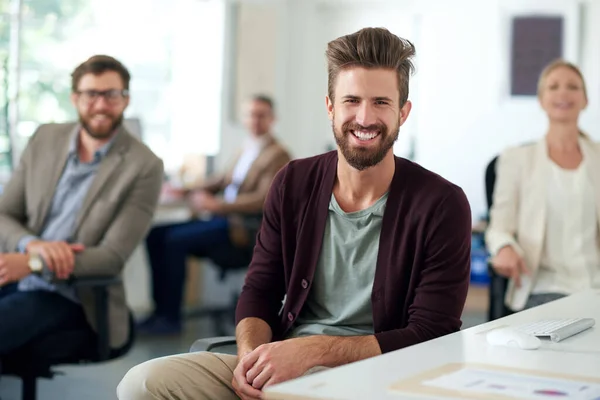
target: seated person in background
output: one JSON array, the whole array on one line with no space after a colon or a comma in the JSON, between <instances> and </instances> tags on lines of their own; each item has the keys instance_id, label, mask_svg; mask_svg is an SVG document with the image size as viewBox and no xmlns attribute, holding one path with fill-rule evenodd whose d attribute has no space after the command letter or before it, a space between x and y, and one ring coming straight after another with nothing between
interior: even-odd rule
<instances>
[{"instance_id":1,"label":"seated person in background","mask_svg":"<svg viewBox=\"0 0 600 400\"><path fill-rule=\"evenodd\" d=\"M94 320L95 304L91 289L75 289L67 279L92 276L118 276L129 256L147 233L158 201L163 174L163 162L143 144L131 136L122 126L123 113L129 102L129 72L120 62L111 57L100 55L92 57L77 67L72 74L72 102L79 115L79 123L41 125L31 138L21 157L20 163L0 197L0 246L4 253L0 255L0 359L18 349L49 335L59 334L63 330L80 331L84 349L67 340L56 351L62 354L79 354L95 346ZM114 285L109 294L110 346L116 349L124 345L129 335L129 314L122 285Z\"/></svg>"},{"instance_id":2,"label":"seated person in background","mask_svg":"<svg viewBox=\"0 0 600 400\"><path fill-rule=\"evenodd\" d=\"M258 399L265 387L300 376L319 367L334 367L371 357L442 336L459 330L470 277L471 215L469 204L462 190L439 176L409 161L393 156L393 145L411 109L408 92L414 46L382 28L367 28L330 42L327 51L329 78L327 109L338 147L337 151L289 163L275 178L265 205L264 217L237 311L237 335L238 356L202 352L178 355L149 361L130 370L116 389L121 400L168 399Z\"/></svg>"},{"instance_id":3,"label":"seated person in background","mask_svg":"<svg viewBox=\"0 0 600 400\"><path fill-rule=\"evenodd\" d=\"M158 226L152 229L146 241L152 276L152 291L155 308L153 314L139 325L139 331L148 334L172 334L181 332L181 317L187 256L191 254L212 260L219 264L241 266L249 264L256 233L261 220L264 201L274 176L290 159L289 153L275 140L271 132L274 116L273 102L265 96L254 96L248 104L246 126L250 134L245 145L231 168L223 174L213 177L187 194L192 211L199 214L210 213L210 217L178 224ZM222 197L216 197L216 193L222 193Z\"/></svg>"},{"instance_id":4,"label":"seated person in background","mask_svg":"<svg viewBox=\"0 0 600 400\"><path fill-rule=\"evenodd\" d=\"M544 69L539 80L538 89L539 102L550 120L546 136L535 144L507 149L498 159L493 205L490 211L490 222L486 235L486 243L492 256L492 265L497 273L510 279L505 299L506 304L513 312L536 306L590 287L600 288L600 252L598 232L600 216L600 146L579 130L578 123L579 115L587 106L587 93L582 73L575 65L560 60L552 63Z\"/></svg>"}]
</instances>

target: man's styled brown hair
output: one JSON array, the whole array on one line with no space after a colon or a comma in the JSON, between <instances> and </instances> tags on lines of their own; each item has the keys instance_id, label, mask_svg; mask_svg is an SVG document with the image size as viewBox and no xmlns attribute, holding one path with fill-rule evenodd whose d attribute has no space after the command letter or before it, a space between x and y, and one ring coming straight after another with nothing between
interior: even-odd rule
<instances>
[{"instance_id":1,"label":"man's styled brown hair","mask_svg":"<svg viewBox=\"0 0 600 400\"><path fill-rule=\"evenodd\" d=\"M328 65L328 95L332 102L334 101L334 92L336 80L339 73L342 69L353 67L393 69L397 71L401 107L407 102L409 91L409 78L414 69L411 59L415 54L415 47L410 41L398 37L384 28L364 28L354 33L340 37L328 43L326 53Z\"/></svg>"},{"instance_id":2,"label":"man's styled brown hair","mask_svg":"<svg viewBox=\"0 0 600 400\"><path fill-rule=\"evenodd\" d=\"M72 73L72 92L77 92L79 82L84 75L91 73L95 75L99 75L107 71L113 71L119 74L123 82L123 87L125 90L129 90L130 74L126 67L120 62L114 58L106 55L96 55L91 57L78 66Z\"/></svg>"},{"instance_id":3,"label":"man's styled brown hair","mask_svg":"<svg viewBox=\"0 0 600 400\"><path fill-rule=\"evenodd\" d=\"M256 101L264 103L270 107L272 113L274 114L275 109L275 105L274 100L270 96L263 94L256 94L251 97L251 101Z\"/></svg>"}]
</instances>

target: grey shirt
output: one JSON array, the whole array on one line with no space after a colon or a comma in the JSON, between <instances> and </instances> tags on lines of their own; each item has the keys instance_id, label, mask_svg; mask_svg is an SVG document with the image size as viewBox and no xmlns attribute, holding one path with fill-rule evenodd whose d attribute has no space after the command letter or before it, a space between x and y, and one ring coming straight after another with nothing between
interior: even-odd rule
<instances>
[{"instance_id":1,"label":"grey shirt","mask_svg":"<svg viewBox=\"0 0 600 400\"><path fill-rule=\"evenodd\" d=\"M77 217L102 160L106 155L114 141L114 138L95 153L92 161L88 163L80 162L77 149L80 128L77 130L73 138L65 166L55 191L46 221L39 237L31 236L25 236L19 241L18 250L24 253L28 243L33 240L60 241L71 242ZM75 290L63 282L53 283L37 275L29 275L20 281L18 287L20 291L37 290L45 290L57 292L74 301L78 302Z\"/></svg>"},{"instance_id":2,"label":"grey shirt","mask_svg":"<svg viewBox=\"0 0 600 400\"><path fill-rule=\"evenodd\" d=\"M373 334L373 322L371 296L377 259L382 220L388 196L386 192L373 206L360 211L347 213L342 210L332 194L321 252L308 297L289 336L294 337L319 334L339 336L364 335Z\"/></svg>"}]
</instances>

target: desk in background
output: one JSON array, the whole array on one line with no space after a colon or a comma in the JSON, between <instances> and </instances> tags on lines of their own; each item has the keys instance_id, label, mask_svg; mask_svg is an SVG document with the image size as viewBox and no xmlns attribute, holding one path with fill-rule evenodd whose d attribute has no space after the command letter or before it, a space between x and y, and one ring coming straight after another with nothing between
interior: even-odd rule
<instances>
[{"instance_id":1,"label":"desk in background","mask_svg":"<svg viewBox=\"0 0 600 400\"><path fill-rule=\"evenodd\" d=\"M276 385L265 391L267 399L306 400L311 399L362 400L366 399L389 400L406 399L422 400L423 396L389 390L390 386L400 380L453 363L482 364L539 371L583 376L600 381L600 291L590 290L541 306L430 341L376 357ZM512 326L544 319L572 318L589 317L597 319L597 326L558 343L545 342L538 350L524 350L489 345L484 335L491 330L504 325Z\"/></svg>"}]
</instances>

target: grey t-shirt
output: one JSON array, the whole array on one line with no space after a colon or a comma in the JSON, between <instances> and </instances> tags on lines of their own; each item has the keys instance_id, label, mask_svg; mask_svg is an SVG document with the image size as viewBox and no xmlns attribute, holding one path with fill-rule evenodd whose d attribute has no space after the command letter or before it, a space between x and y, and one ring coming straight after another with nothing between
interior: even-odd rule
<instances>
[{"instance_id":1,"label":"grey t-shirt","mask_svg":"<svg viewBox=\"0 0 600 400\"><path fill-rule=\"evenodd\" d=\"M291 331L288 337L294 337L321 334L325 335L344 336L373 334L373 323L371 303L371 296L378 252L382 220L388 195L387 193L369 208L355 212L347 213L342 210L332 194L328 217L326 224L322 247L312 284L307 300L296 321L295 327Z\"/></svg>"}]
</instances>

